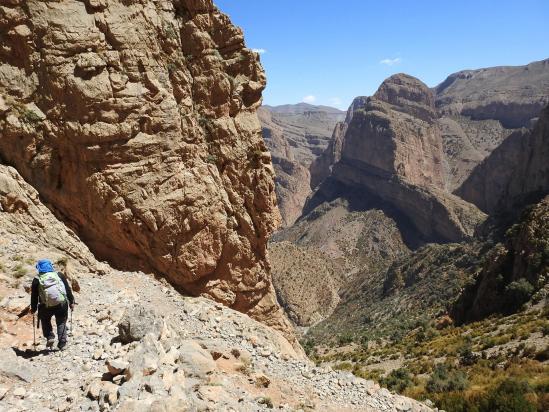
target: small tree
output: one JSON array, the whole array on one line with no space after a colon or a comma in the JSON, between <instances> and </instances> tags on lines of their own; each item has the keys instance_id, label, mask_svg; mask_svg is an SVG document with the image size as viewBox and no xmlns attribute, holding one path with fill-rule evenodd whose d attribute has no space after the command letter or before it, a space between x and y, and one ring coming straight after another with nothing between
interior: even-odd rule
<instances>
[{"instance_id":1,"label":"small tree","mask_svg":"<svg viewBox=\"0 0 549 412\"><path fill-rule=\"evenodd\" d=\"M534 286L524 278L519 279L519 280L512 282L505 287L505 294L510 306L516 309L520 308L523 304L529 300L533 294L535 290Z\"/></svg>"}]
</instances>

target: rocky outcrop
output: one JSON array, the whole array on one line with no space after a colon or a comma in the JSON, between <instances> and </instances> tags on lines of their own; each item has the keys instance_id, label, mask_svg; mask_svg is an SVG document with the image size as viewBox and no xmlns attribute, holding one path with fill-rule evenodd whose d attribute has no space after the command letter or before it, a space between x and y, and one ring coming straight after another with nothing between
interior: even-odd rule
<instances>
[{"instance_id":1,"label":"rocky outcrop","mask_svg":"<svg viewBox=\"0 0 549 412\"><path fill-rule=\"evenodd\" d=\"M443 115L460 115L469 117L473 120L497 120L506 128L510 129L531 126L531 122L549 102L549 58L523 66L505 66L462 71L452 74L443 82L435 88L436 98L436 105Z\"/></svg>"},{"instance_id":2,"label":"rocky outcrop","mask_svg":"<svg viewBox=\"0 0 549 412\"><path fill-rule=\"evenodd\" d=\"M482 210L489 214L505 212L516 206L538 200L549 192L549 105L541 113L536 126L532 131L518 131L510 135L507 139L476 167L468 178L457 190L456 194L468 201L475 204Z\"/></svg>"},{"instance_id":3,"label":"rocky outcrop","mask_svg":"<svg viewBox=\"0 0 549 412\"><path fill-rule=\"evenodd\" d=\"M531 128L543 107L549 103L549 59L522 66L512 67L508 66L462 71L451 75L435 89L436 105L440 115L439 123L442 130L445 158L445 179L448 191L454 191L467 179L475 167L513 133L518 132L522 128Z\"/></svg>"},{"instance_id":4,"label":"rocky outcrop","mask_svg":"<svg viewBox=\"0 0 549 412\"><path fill-rule=\"evenodd\" d=\"M14 168L0 164L0 226L4 232L0 235L0 246L3 252L10 253L10 246L5 233L14 234L34 240L35 244L48 254L49 258L53 261L61 261L68 258L72 261L73 270L68 273L69 276L79 272L84 266L93 271L102 272L102 266L97 264L93 256L85 245L80 240L75 233L59 222L49 209L42 204L39 194L36 190L28 185ZM19 274L26 273L32 269L21 263ZM45 256L35 255L36 260ZM24 307L28 305L28 301L25 301ZM27 250L31 254L34 250Z\"/></svg>"},{"instance_id":5,"label":"rocky outcrop","mask_svg":"<svg viewBox=\"0 0 549 412\"><path fill-rule=\"evenodd\" d=\"M242 32L208 0L179 0L154 2L92 1L46 2L31 0L4 3L0 15L0 96L0 156L36 188L56 214L75 229L97 255L125 268L143 268L160 274L189 293L209 297L285 331L289 326L278 307L270 279L265 244L278 222L271 159L262 140L256 112L266 80L256 54L245 47Z\"/></svg>"},{"instance_id":6,"label":"rocky outcrop","mask_svg":"<svg viewBox=\"0 0 549 412\"><path fill-rule=\"evenodd\" d=\"M332 137L326 149L310 164L310 175L311 173L310 184L311 188L314 189L331 174L332 166L340 160L342 147L345 134L348 126L353 116L355 109L363 107L365 103L366 97L356 97L353 101L347 112L345 120L336 124L333 130Z\"/></svg>"},{"instance_id":7,"label":"rocky outcrop","mask_svg":"<svg viewBox=\"0 0 549 412\"><path fill-rule=\"evenodd\" d=\"M355 115L346 137L342 152L342 158L351 161L358 161L372 167L380 175L395 175L414 185L439 187L443 187L442 174L442 144L439 131L435 123L434 97L425 85L413 77L402 74L393 76L384 81L373 97L364 107L364 117Z\"/></svg>"},{"instance_id":8,"label":"rocky outcrop","mask_svg":"<svg viewBox=\"0 0 549 412\"><path fill-rule=\"evenodd\" d=\"M494 313L509 314L517 311L532 298L536 302L548 297L549 289L549 257L547 253L547 246L549 242L549 196L545 196L540 202L525 209L522 218L507 230L501 242L494 245L490 248L485 248L484 265L476 274L474 281L469 282L451 308L452 317L459 323L474 321L484 318Z\"/></svg>"},{"instance_id":9,"label":"rocky outcrop","mask_svg":"<svg viewBox=\"0 0 549 412\"><path fill-rule=\"evenodd\" d=\"M324 153L327 146L332 144L331 135L337 122L343 118L344 112L334 108L323 106L317 106L301 103L296 105L270 106L262 106L258 111L259 117L262 127L264 140L271 153L276 176L275 183L278 205L282 216L283 226L290 226L301 215L304 203L311 192L311 187L309 168L316 160L320 153Z\"/></svg>"},{"instance_id":10,"label":"rocky outcrop","mask_svg":"<svg viewBox=\"0 0 549 412\"><path fill-rule=\"evenodd\" d=\"M437 121L433 93L417 79L402 74L393 76L385 81L373 97L365 100L362 108L356 108L347 128L339 162L333 165L331 178L349 187L350 191L365 190L391 204L410 220L427 241L456 241L472 236L476 226L485 216L473 206L444 190L442 156L442 140ZM326 191L321 184L315 196L324 196Z\"/></svg>"}]
</instances>

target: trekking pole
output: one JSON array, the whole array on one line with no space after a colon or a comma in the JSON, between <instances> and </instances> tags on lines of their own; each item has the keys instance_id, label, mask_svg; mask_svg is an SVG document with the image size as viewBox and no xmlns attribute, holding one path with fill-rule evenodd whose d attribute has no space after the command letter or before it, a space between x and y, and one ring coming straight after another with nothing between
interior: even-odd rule
<instances>
[{"instance_id":1,"label":"trekking pole","mask_svg":"<svg viewBox=\"0 0 549 412\"><path fill-rule=\"evenodd\" d=\"M36 346L37 348L36 339L36 335L35 318L35 313L32 314L33 318L33 349L35 353L36 351Z\"/></svg>"}]
</instances>

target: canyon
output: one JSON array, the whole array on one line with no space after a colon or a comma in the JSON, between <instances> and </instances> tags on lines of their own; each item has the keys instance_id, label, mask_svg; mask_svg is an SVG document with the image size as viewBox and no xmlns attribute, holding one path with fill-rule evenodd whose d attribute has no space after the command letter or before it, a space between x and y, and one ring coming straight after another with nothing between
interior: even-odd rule
<instances>
[{"instance_id":1,"label":"canyon","mask_svg":"<svg viewBox=\"0 0 549 412\"><path fill-rule=\"evenodd\" d=\"M355 300L358 285L373 285L375 289L383 283L384 273L395 259L407 256L425 245L473 241L489 215L540 200L548 189L547 150L544 109L549 93L549 59L524 66L481 69L453 74L437 87L430 89L419 80L404 74L393 75L384 82L372 97L355 97L344 120L335 126L332 139L326 149L310 166L312 193L305 203L301 217L293 226L277 231L273 242L292 242L297 252L285 253L279 246L271 248L275 287L279 281L286 286L277 289L278 296L288 306L296 305L301 295L293 296L304 276L319 282L318 270L312 269L309 275L291 276L286 268L295 266L301 251L315 257L318 252L333 263L325 285L331 292L321 294L320 301L331 302L323 307L322 319L339 302L344 305L345 297ZM292 319L300 318L292 312ZM309 321L301 326L315 324ZM346 319L342 314L334 317Z\"/></svg>"},{"instance_id":2,"label":"canyon","mask_svg":"<svg viewBox=\"0 0 549 412\"><path fill-rule=\"evenodd\" d=\"M337 123L344 119L344 112L334 108L323 106L315 106L304 103L272 107L265 106L259 107L258 114L262 127L263 137L267 147L271 153L273 165L275 172L275 185L279 209L281 213L283 227L291 226L301 214L307 197L311 194L313 186L309 169L313 161L324 152L331 141L332 131Z\"/></svg>"},{"instance_id":3,"label":"canyon","mask_svg":"<svg viewBox=\"0 0 549 412\"><path fill-rule=\"evenodd\" d=\"M434 88L403 72L387 77L372 96L356 96L347 111L304 103L277 106L261 105L267 79L258 52L247 47L243 32L210 0L67 0L63 1L13 0L0 3L0 339L0 410L148 410L266 410L393 411L468 410L504 380L531 374L528 399L542 409L549 401L541 380L548 370L549 226L549 58L522 66L506 66L456 72ZM68 352L46 352L33 339L34 317L26 312L35 260L48 256L67 276L78 300Z\"/></svg>"},{"instance_id":4,"label":"canyon","mask_svg":"<svg viewBox=\"0 0 549 412\"><path fill-rule=\"evenodd\" d=\"M499 67L457 72L432 89L408 74L395 74L384 81L372 97L355 97L343 122L337 124L327 148L310 166L312 192L305 203L301 217L291 226L277 231L269 245L275 289L292 322L297 326L308 354L318 363L327 363L360 376L377 379L392 388L420 399L435 399L437 406L452 410L467 410L484 404L466 385L459 389L459 403L445 390L433 390L432 382L438 379L437 359L445 363L443 375L478 382L498 361L509 370L498 374L503 379L514 379L513 368L526 368L520 379L538 379L547 369L546 353L549 342L543 321L536 323L537 316L546 317L549 292L547 248L547 197L549 190L547 124L549 113L549 59L517 67ZM538 408L546 402L543 388L535 390ZM484 397L497 390L493 381L484 383ZM510 332L515 328L528 331L519 338Z\"/></svg>"}]
</instances>

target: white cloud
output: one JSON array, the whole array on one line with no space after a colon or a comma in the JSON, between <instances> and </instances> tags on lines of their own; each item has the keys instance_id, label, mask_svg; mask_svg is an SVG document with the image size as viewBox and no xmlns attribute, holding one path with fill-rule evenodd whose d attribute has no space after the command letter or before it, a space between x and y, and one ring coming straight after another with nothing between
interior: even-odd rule
<instances>
[{"instance_id":1,"label":"white cloud","mask_svg":"<svg viewBox=\"0 0 549 412\"><path fill-rule=\"evenodd\" d=\"M260 48L253 48L252 51L256 53L262 55L260 54L264 54L268 51L266 49Z\"/></svg>"},{"instance_id":2,"label":"white cloud","mask_svg":"<svg viewBox=\"0 0 549 412\"><path fill-rule=\"evenodd\" d=\"M316 96L312 95L308 95L308 96L303 97L302 101L306 103L313 104L316 100Z\"/></svg>"},{"instance_id":3,"label":"white cloud","mask_svg":"<svg viewBox=\"0 0 549 412\"><path fill-rule=\"evenodd\" d=\"M402 59L398 57L397 58L391 59L387 58L380 61L379 63L382 64L389 66L391 66L399 64L402 62Z\"/></svg>"}]
</instances>

